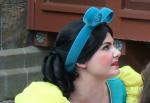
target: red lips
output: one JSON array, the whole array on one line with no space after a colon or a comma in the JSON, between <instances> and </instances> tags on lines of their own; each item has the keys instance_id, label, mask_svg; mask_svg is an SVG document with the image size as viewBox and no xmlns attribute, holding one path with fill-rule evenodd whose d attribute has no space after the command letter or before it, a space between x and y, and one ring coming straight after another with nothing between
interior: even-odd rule
<instances>
[{"instance_id":1,"label":"red lips","mask_svg":"<svg viewBox=\"0 0 150 103\"><path fill-rule=\"evenodd\" d=\"M119 65L118 61L114 62L110 65L113 66L119 66Z\"/></svg>"}]
</instances>

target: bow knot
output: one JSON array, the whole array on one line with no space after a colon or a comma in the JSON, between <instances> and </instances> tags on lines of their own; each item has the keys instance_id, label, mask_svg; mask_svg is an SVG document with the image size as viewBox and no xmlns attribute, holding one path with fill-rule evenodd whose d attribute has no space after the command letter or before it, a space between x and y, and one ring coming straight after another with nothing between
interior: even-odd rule
<instances>
[{"instance_id":1,"label":"bow knot","mask_svg":"<svg viewBox=\"0 0 150 103\"><path fill-rule=\"evenodd\" d=\"M100 9L95 7L92 7L88 9L85 13L85 14L83 18L83 20L86 25L94 27L100 24L100 23L104 23L104 22L108 23L111 22L113 15L113 11L111 9L104 7Z\"/></svg>"}]
</instances>

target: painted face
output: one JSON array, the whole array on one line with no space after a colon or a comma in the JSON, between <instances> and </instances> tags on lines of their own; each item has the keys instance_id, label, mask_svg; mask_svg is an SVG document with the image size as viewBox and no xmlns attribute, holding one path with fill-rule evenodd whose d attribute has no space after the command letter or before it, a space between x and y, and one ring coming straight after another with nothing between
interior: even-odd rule
<instances>
[{"instance_id":1,"label":"painted face","mask_svg":"<svg viewBox=\"0 0 150 103\"><path fill-rule=\"evenodd\" d=\"M109 34L111 33L107 33L106 37L102 44L98 50L96 52L91 58L87 63L86 61L87 71L93 74L94 75L101 76L105 78L108 78L116 75L119 74L119 65L118 60L121 54L120 51L119 51L115 48L113 44L114 42L114 41L111 35Z\"/></svg>"}]
</instances>

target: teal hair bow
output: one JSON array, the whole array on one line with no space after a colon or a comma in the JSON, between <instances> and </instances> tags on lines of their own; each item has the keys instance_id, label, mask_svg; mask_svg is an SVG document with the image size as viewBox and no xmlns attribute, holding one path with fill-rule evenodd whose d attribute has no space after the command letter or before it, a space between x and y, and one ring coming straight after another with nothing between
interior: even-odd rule
<instances>
[{"instance_id":1,"label":"teal hair bow","mask_svg":"<svg viewBox=\"0 0 150 103\"><path fill-rule=\"evenodd\" d=\"M70 72L74 70L75 65L82 50L87 41L91 34L91 33L95 26L96 26L100 24L105 22L107 23L111 22L113 15L113 10L110 9L105 7L99 9L99 8L94 7L90 7L85 13L83 18L83 22L85 23L84 27L83 27L77 36L70 49L65 62L65 67L66 71Z\"/></svg>"},{"instance_id":2,"label":"teal hair bow","mask_svg":"<svg viewBox=\"0 0 150 103\"><path fill-rule=\"evenodd\" d=\"M113 11L111 9L104 7L99 9L99 8L94 7L90 7L85 13L84 18L83 16L83 20L86 25L94 27L100 24L101 23L106 22L107 23L111 22L113 14Z\"/></svg>"}]
</instances>

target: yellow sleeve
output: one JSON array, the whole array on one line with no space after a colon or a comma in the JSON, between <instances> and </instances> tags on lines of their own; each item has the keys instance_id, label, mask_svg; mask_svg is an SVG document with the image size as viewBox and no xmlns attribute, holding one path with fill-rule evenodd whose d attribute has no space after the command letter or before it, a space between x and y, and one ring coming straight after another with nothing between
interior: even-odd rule
<instances>
[{"instance_id":1,"label":"yellow sleeve","mask_svg":"<svg viewBox=\"0 0 150 103\"><path fill-rule=\"evenodd\" d=\"M121 68L120 69L120 74L118 76L123 82L125 84L127 93L127 98L126 103L139 103L139 102L141 91L143 87L143 83L141 75L138 73L133 69L129 66L125 66Z\"/></svg>"},{"instance_id":2,"label":"yellow sleeve","mask_svg":"<svg viewBox=\"0 0 150 103\"><path fill-rule=\"evenodd\" d=\"M31 83L27 88L25 88L23 92L19 94L15 97L15 103L69 103L69 101L65 98L67 97L64 97L62 93L57 86L54 85L46 82L35 82Z\"/></svg>"}]
</instances>

